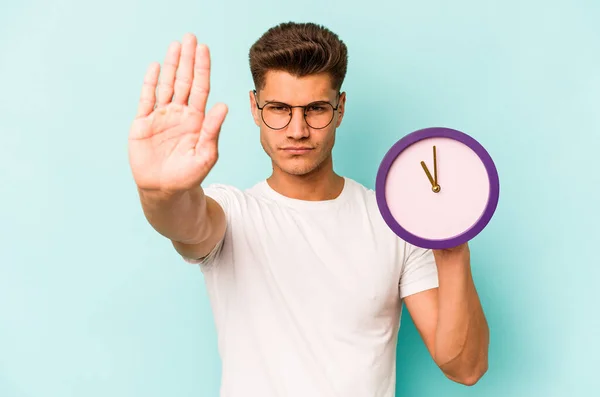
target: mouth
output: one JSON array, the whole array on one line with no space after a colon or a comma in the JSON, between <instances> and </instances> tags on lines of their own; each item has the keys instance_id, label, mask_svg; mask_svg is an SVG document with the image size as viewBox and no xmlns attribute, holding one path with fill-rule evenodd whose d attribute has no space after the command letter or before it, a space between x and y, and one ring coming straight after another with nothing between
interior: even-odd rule
<instances>
[{"instance_id":1,"label":"mouth","mask_svg":"<svg viewBox=\"0 0 600 397\"><path fill-rule=\"evenodd\" d=\"M297 146L299 147L284 147L280 149L285 152L290 154L299 155L304 154L309 152L314 148L307 147L303 147Z\"/></svg>"}]
</instances>

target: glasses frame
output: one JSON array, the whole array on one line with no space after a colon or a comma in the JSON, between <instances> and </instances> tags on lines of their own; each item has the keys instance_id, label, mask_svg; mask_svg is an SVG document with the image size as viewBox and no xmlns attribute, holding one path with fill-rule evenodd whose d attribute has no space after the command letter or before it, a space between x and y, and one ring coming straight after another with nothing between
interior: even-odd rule
<instances>
[{"instance_id":1,"label":"glasses frame","mask_svg":"<svg viewBox=\"0 0 600 397\"><path fill-rule=\"evenodd\" d=\"M258 110L260 110L262 120L266 126L273 130L281 130L287 127L290 123L293 117L293 108L303 108L303 118L306 123L310 128L318 130L323 129L329 126L333 120L335 116L335 112L338 110L341 93L339 92L337 93L338 101L335 106L331 103L327 101L315 101L310 103L306 105L299 105L293 106L282 102L274 101L265 102L262 107L258 105L257 92L255 88L253 91L255 98L256 105ZM264 107L270 104L279 104L284 105L290 109L290 116L288 122L282 127L278 128L274 128L267 124L268 123L264 120L263 111ZM329 105L333 108L332 117L325 126L317 128L310 125L306 119L306 108L318 103L325 103Z\"/></svg>"}]
</instances>

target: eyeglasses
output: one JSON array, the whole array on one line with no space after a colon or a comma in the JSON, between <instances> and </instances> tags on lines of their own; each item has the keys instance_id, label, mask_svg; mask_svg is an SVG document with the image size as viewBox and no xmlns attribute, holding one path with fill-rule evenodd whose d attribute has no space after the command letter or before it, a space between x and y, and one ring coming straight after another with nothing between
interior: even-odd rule
<instances>
[{"instance_id":1,"label":"eyeglasses","mask_svg":"<svg viewBox=\"0 0 600 397\"><path fill-rule=\"evenodd\" d=\"M334 112L338 109L339 103L334 107L331 103L324 101L316 101L304 106L293 106L279 102L267 102L261 108L258 104L256 89L254 91L257 107L261 112L261 117L264 123L270 128L275 130L279 130L288 126L291 121L293 108L302 108L305 121L312 129L322 129L328 126L334 118Z\"/></svg>"}]
</instances>

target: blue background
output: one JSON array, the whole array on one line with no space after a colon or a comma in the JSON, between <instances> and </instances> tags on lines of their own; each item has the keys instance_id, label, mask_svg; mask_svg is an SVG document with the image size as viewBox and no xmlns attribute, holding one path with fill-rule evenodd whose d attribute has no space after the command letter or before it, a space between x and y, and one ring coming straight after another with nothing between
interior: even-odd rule
<instances>
[{"instance_id":1,"label":"blue background","mask_svg":"<svg viewBox=\"0 0 600 397\"><path fill-rule=\"evenodd\" d=\"M247 187L268 175L270 164L259 144L258 133L249 113L248 91L253 88L246 58L250 45L269 27L286 20L321 22L339 34L349 47L350 64L344 89L348 94L347 113L335 147L335 168L339 172L373 188L378 164L389 147L406 133L429 126L446 126L467 132L486 147L496 162L502 186L497 212L487 228L471 242L473 272L491 328L490 372L471 389L448 381L434 365L408 316L403 317L398 348L398 396L581 396L594 394L600 354L597 300L599 231L600 55L600 2L592 0L548 1L312 1L293 2L205 1L29 1L3 3L0 9L0 226L0 397L135 396L217 396L220 374L215 332L201 274L196 267L181 262L167 241L158 236L144 220L127 163L127 137L147 64L162 60L169 42L191 31L211 47L213 65L211 103L222 100L231 108L221 134L221 157L209 180Z\"/></svg>"}]
</instances>

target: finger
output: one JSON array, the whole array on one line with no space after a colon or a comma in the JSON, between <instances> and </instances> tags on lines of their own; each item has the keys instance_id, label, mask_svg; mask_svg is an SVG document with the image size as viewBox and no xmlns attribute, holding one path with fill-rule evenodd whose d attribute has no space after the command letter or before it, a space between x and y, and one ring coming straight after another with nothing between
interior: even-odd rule
<instances>
[{"instance_id":1,"label":"finger","mask_svg":"<svg viewBox=\"0 0 600 397\"><path fill-rule=\"evenodd\" d=\"M208 111L204 120L196 148L197 153L201 151L204 148L211 146L216 146L222 125L228 112L228 107L224 104L216 104L213 108Z\"/></svg>"},{"instance_id":2,"label":"finger","mask_svg":"<svg viewBox=\"0 0 600 397\"><path fill-rule=\"evenodd\" d=\"M156 97L156 89L160 68L160 64L156 62L150 64L146 72L143 83L136 116L137 117L142 117L146 116L152 112L154 108Z\"/></svg>"},{"instance_id":3,"label":"finger","mask_svg":"<svg viewBox=\"0 0 600 397\"><path fill-rule=\"evenodd\" d=\"M195 36L191 34L186 34L183 41L180 58L175 81L173 102L178 104L185 105L188 103L188 99L191 88L193 77L193 68L197 42Z\"/></svg>"},{"instance_id":4,"label":"finger","mask_svg":"<svg viewBox=\"0 0 600 397\"><path fill-rule=\"evenodd\" d=\"M205 45L199 45L196 50L196 55L194 65L194 76L189 101L189 105L198 111L204 113L208 96L210 89L210 55L208 47Z\"/></svg>"},{"instance_id":5,"label":"finger","mask_svg":"<svg viewBox=\"0 0 600 397\"><path fill-rule=\"evenodd\" d=\"M166 56L165 56L163 68L158 86L157 99L157 106L163 106L171 102L173 96L175 75L178 66L181 49L181 44L178 42L173 42L169 47Z\"/></svg>"}]
</instances>

